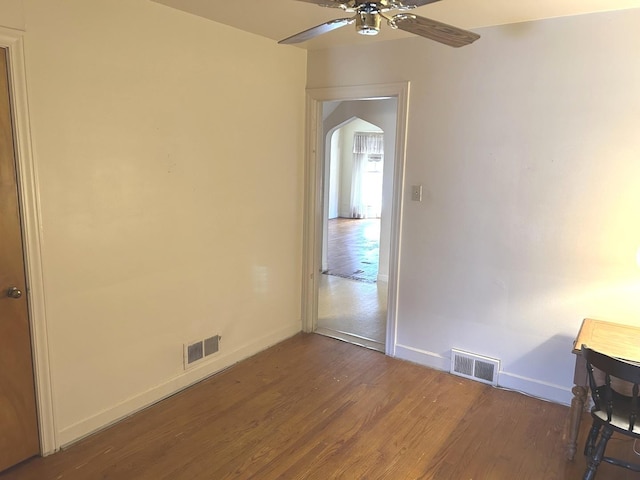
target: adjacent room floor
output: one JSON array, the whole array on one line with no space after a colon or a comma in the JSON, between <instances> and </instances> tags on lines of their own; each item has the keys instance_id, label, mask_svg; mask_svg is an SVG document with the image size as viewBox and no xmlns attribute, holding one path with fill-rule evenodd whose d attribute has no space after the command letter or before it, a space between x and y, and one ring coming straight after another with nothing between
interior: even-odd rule
<instances>
[{"instance_id":1,"label":"adjacent room floor","mask_svg":"<svg viewBox=\"0 0 640 480\"><path fill-rule=\"evenodd\" d=\"M344 333L358 338L351 339L356 343L363 343L367 339L376 345L365 344L383 352L386 338L387 293L387 283L368 283L327 275L321 275L320 282L318 313L318 327L327 330L337 333Z\"/></svg>"},{"instance_id":2,"label":"adjacent room floor","mask_svg":"<svg viewBox=\"0 0 640 480\"><path fill-rule=\"evenodd\" d=\"M322 272L329 275L343 277L371 283L376 282L378 273L380 228L381 222L379 218L362 219L340 218L327 220L328 239L327 252L327 268Z\"/></svg>"}]
</instances>

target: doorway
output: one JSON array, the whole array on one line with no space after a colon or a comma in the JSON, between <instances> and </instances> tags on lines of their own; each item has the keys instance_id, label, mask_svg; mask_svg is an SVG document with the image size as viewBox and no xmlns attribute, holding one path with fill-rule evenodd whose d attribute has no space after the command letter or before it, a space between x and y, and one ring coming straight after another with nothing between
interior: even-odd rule
<instances>
[{"instance_id":1,"label":"doorway","mask_svg":"<svg viewBox=\"0 0 640 480\"><path fill-rule=\"evenodd\" d=\"M408 83L317 89L308 89L305 220L303 303L303 329L308 332L327 333L323 318L327 310L326 298L321 298L321 288L331 281L333 294L351 299L352 304L347 311L340 303L329 302L331 306L337 306L332 314L336 323L331 329L332 336L382 351L391 356L395 355L400 232L409 87ZM334 132L354 119L363 120L377 127L384 135L384 153L380 167L384 172L383 188L378 231L371 236L378 237L377 245L379 258L377 271L372 282L355 281L346 286L341 277L322 274L327 266L329 247L330 210L335 211L335 189L331 189L331 176L336 174L331 168L332 142L336 142ZM346 312L352 319L359 320L366 316L367 309L382 315L381 332L374 340L370 334L348 333L338 317ZM361 228L361 235L366 238L377 227ZM367 287L373 287L374 295L362 292ZM377 304L373 309L367 304L372 297ZM374 343L363 342L363 336ZM336 330L342 333L342 337L334 334Z\"/></svg>"},{"instance_id":2,"label":"doorway","mask_svg":"<svg viewBox=\"0 0 640 480\"><path fill-rule=\"evenodd\" d=\"M351 114L355 112L370 118L383 119L385 110L391 112L384 121L389 124L385 126L395 131L395 98L364 102L360 101L342 102L337 106L325 103L323 107L325 138L323 231L322 252L322 274L319 280L317 325L316 332L380 351L385 351L388 288L386 270L379 267L388 265L388 249L383 249L382 262L380 256L381 234L385 236L383 243L388 246L388 227L381 231L385 170L385 132L381 127ZM387 178L393 173L390 165L386 168ZM386 134L387 140L391 140L393 135ZM386 163L393 163L393 158L388 158ZM385 228L388 213L385 208Z\"/></svg>"}]
</instances>

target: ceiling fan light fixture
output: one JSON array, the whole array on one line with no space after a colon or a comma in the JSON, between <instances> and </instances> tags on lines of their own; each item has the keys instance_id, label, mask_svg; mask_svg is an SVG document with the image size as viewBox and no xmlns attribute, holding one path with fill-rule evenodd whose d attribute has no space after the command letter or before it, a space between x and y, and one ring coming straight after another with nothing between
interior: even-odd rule
<instances>
[{"instance_id":1,"label":"ceiling fan light fixture","mask_svg":"<svg viewBox=\"0 0 640 480\"><path fill-rule=\"evenodd\" d=\"M356 16L356 29L359 34L366 35L377 35L380 30L381 19L380 15L376 12L371 13L367 12L359 12Z\"/></svg>"}]
</instances>

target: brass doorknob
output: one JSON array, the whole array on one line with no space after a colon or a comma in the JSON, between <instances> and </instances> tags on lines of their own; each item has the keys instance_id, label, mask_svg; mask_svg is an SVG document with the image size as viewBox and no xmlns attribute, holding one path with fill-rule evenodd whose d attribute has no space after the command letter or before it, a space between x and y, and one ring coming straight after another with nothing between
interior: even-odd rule
<instances>
[{"instance_id":1,"label":"brass doorknob","mask_svg":"<svg viewBox=\"0 0 640 480\"><path fill-rule=\"evenodd\" d=\"M22 291L16 287L12 287L8 289L7 296L14 299L18 299L21 298L22 294Z\"/></svg>"}]
</instances>

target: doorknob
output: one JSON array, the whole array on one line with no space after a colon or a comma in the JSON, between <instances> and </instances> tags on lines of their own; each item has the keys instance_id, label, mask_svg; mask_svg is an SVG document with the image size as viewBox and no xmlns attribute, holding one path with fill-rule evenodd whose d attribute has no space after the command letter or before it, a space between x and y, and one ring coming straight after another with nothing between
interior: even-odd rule
<instances>
[{"instance_id":1,"label":"doorknob","mask_svg":"<svg viewBox=\"0 0 640 480\"><path fill-rule=\"evenodd\" d=\"M22 291L16 287L15 286L10 288L9 288L7 292L7 296L14 299L20 299L22 295Z\"/></svg>"}]
</instances>

